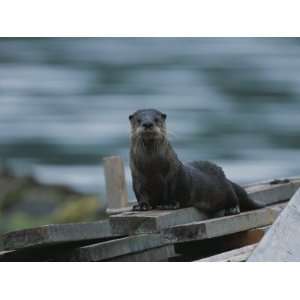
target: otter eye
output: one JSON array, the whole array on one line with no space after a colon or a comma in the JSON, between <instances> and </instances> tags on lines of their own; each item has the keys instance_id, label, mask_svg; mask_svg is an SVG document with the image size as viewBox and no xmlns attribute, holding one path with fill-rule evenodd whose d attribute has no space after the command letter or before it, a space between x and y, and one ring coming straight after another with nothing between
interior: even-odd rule
<instances>
[{"instance_id":1,"label":"otter eye","mask_svg":"<svg viewBox=\"0 0 300 300\"><path fill-rule=\"evenodd\" d=\"M140 124L141 124L141 119L137 119L137 123Z\"/></svg>"},{"instance_id":2,"label":"otter eye","mask_svg":"<svg viewBox=\"0 0 300 300\"><path fill-rule=\"evenodd\" d=\"M160 119L156 118L154 119L155 123L158 123L160 121L158 120Z\"/></svg>"}]
</instances>

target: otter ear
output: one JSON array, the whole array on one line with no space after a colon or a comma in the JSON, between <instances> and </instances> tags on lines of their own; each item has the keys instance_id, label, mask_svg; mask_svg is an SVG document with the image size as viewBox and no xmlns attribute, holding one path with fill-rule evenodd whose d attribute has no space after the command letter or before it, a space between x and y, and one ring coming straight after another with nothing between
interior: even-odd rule
<instances>
[{"instance_id":1,"label":"otter ear","mask_svg":"<svg viewBox=\"0 0 300 300\"><path fill-rule=\"evenodd\" d=\"M166 121L167 115L166 114L162 113L161 115L164 121L165 119Z\"/></svg>"},{"instance_id":2,"label":"otter ear","mask_svg":"<svg viewBox=\"0 0 300 300\"><path fill-rule=\"evenodd\" d=\"M129 115L129 120L131 121L133 117L133 115Z\"/></svg>"}]
</instances>

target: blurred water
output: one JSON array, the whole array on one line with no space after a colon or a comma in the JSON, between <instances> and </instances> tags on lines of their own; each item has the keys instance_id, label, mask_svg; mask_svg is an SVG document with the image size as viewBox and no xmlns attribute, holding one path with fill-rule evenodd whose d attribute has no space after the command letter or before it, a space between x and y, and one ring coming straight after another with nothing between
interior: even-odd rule
<instances>
[{"instance_id":1,"label":"blurred water","mask_svg":"<svg viewBox=\"0 0 300 300\"><path fill-rule=\"evenodd\" d=\"M140 108L156 108L168 113L168 127L172 133L172 139L179 156L184 160L205 159L214 161L221 165L230 178L243 183L274 177L300 175L299 155L300 111L300 39L223 39L209 39L205 38L189 39L142 38L134 39L108 38L60 39L1 39L0 45L0 157L20 174L31 173L44 182L67 184L85 192L104 192L103 170L101 166L101 157L108 155L121 155L126 162L128 181L130 177L128 166L128 114Z\"/></svg>"}]
</instances>

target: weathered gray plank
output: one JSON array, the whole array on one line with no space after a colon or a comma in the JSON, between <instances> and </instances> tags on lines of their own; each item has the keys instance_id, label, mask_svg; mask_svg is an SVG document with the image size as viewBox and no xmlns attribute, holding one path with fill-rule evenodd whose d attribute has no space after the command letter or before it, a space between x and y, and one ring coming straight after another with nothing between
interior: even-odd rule
<instances>
[{"instance_id":1,"label":"weathered gray plank","mask_svg":"<svg viewBox=\"0 0 300 300\"><path fill-rule=\"evenodd\" d=\"M149 249L164 246L162 245L168 244L162 238L159 234L144 234L142 235L132 236L94 244L89 246L81 247L73 251L70 258L71 261L97 261L106 260L111 258L120 256L140 252Z\"/></svg>"},{"instance_id":2,"label":"weathered gray plank","mask_svg":"<svg viewBox=\"0 0 300 300\"><path fill-rule=\"evenodd\" d=\"M238 249L236 249L229 251L216 255L202 259L196 261L199 262L239 262L246 261L253 251L257 245L258 244L252 244L254 245L250 245L242 247Z\"/></svg>"},{"instance_id":3,"label":"weathered gray plank","mask_svg":"<svg viewBox=\"0 0 300 300\"><path fill-rule=\"evenodd\" d=\"M195 208L191 207L189 208L171 211L162 211L156 210L145 212L127 212L111 216L110 220L113 232L119 234L135 234L157 232L165 228L186 223L205 220L213 217L201 212ZM270 205L290 199L300 185L300 178L290 179L290 182L275 184L266 183L262 184L258 184L247 187L247 191L251 198L263 204Z\"/></svg>"},{"instance_id":4,"label":"weathered gray plank","mask_svg":"<svg viewBox=\"0 0 300 300\"><path fill-rule=\"evenodd\" d=\"M170 227L176 225L200 220L204 220L209 217L195 208L191 207L190 208L175 210L155 210L143 212L128 212L116 215L110 216L110 223L112 228L112 232L119 234L133 234L150 233L157 232L164 228Z\"/></svg>"},{"instance_id":5,"label":"weathered gray plank","mask_svg":"<svg viewBox=\"0 0 300 300\"><path fill-rule=\"evenodd\" d=\"M151 249L136 253L113 258L107 261L120 262L151 262L168 261L169 258L176 256L176 255L173 244Z\"/></svg>"},{"instance_id":6,"label":"weathered gray plank","mask_svg":"<svg viewBox=\"0 0 300 300\"><path fill-rule=\"evenodd\" d=\"M110 156L112 157L107 157L103 159L104 163L104 167L106 186L106 194L108 206L107 213L111 214L115 213L119 213L120 209L124 209L124 208L128 207L128 197L127 186L126 182L123 162L121 158L117 156Z\"/></svg>"},{"instance_id":7,"label":"weathered gray plank","mask_svg":"<svg viewBox=\"0 0 300 300\"><path fill-rule=\"evenodd\" d=\"M291 177L286 177L274 178L260 181L246 184L243 185L244 188L246 188L254 186L264 185L269 184L273 185L290 182L295 182L300 181L300 176L289 176Z\"/></svg>"},{"instance_id":8,"label":"weathered gray plank","mask_svg":"<svg viewBox=\"0 0 300 300\"><path fill-rule=\"evenodd\" d=\"M300 178L290 178L288 182L275 184L269 183L260 184L252 185L245 188L250 197L255 200L266 205L270 205L285 201L291 198L300 186Z\"/></svg>"},{"instance_id":9,"label":"weathered gray plank","mask_svg":"<svg viewBox=\"0 0 300 300\"><path fill-rule=\"evenodd\" d=\"M192 241L212 238L248 230L254 228L266 226L272 224L280 213L284 206L283 204L272 206L262 209L246 212L236 215L212 219L180 225L168 228L161 231L162 235L174 243Z\"/></svg>"},{"instance_id":10,"label":"weathered gray plank","mask_svg":"<svg viewBox=\"0 0 300 300\"><path fill-rule=\"evenodd\" d=\"M103 221L84 223L56 224L47 225L36 228L25 229L8 233L0 236L0 251L17 249L30 247L45 246L62 243L66 243L78 241L98 240L115 236L111 233L111 228L108 220Z\"/></svg>"},{"instance_id":11,"label":"weathered gray plank","mask_svg":"<svg viewBox=\"0 0 300 300\"><path fill-rule=\"evenodd\" d=\"M267 233L260 242L255 250L249 258L248 261L300 261L300 188L289 202L284 210L279 217L274 223Z\"/></svg>"},{"instance_id":12,"label":"weathered gray plank","mask_svg":"<svg viewBox=\"0 0 300 300\"><path fill-rule=\"evenodd\" d=\"M179 225L168 228L162 229L160 233L152 233L136 235L117 239L105 242L98 243L76 249L72 252L70 260L75 261L98 261L111 259L115 257L141 252L150 249L181 242L200 240L212 238L248 230L254 228L270 225L275 219L283 207L283 205L278 205L266 208L237 215L206 220L199 222L195 222L183 225Z\"/></svg>"}]
</instances>

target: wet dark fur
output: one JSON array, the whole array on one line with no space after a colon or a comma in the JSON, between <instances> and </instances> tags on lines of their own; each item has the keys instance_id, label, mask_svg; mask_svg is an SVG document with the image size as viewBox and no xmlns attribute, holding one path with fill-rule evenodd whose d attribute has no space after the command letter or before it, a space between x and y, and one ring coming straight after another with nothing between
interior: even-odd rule
<instances>
[{"instance_id":1,"label":"wet dark fur","mask_svg":"<svg viewBox=\"0 0 300 300\"><path fill-rule=\"evenodd\" d=\"M150 110L139 110L129 117L132 129L131 137L130 164L132 174L134 191L139 204L134 207L134 210L147 210L155 208L164 209L174 209L182 207L194 206L207 213L213 213L225 209L225 214L231 214L238 213L242 210L256 209L264 207L249 198L246 192L243 188L227 179L222 169L213 163L205 161L198 161L187 163L182 163L178 158L167 138L165 125L166 115L156 110L148 109Z\"/></svg>"}]
</instances>

